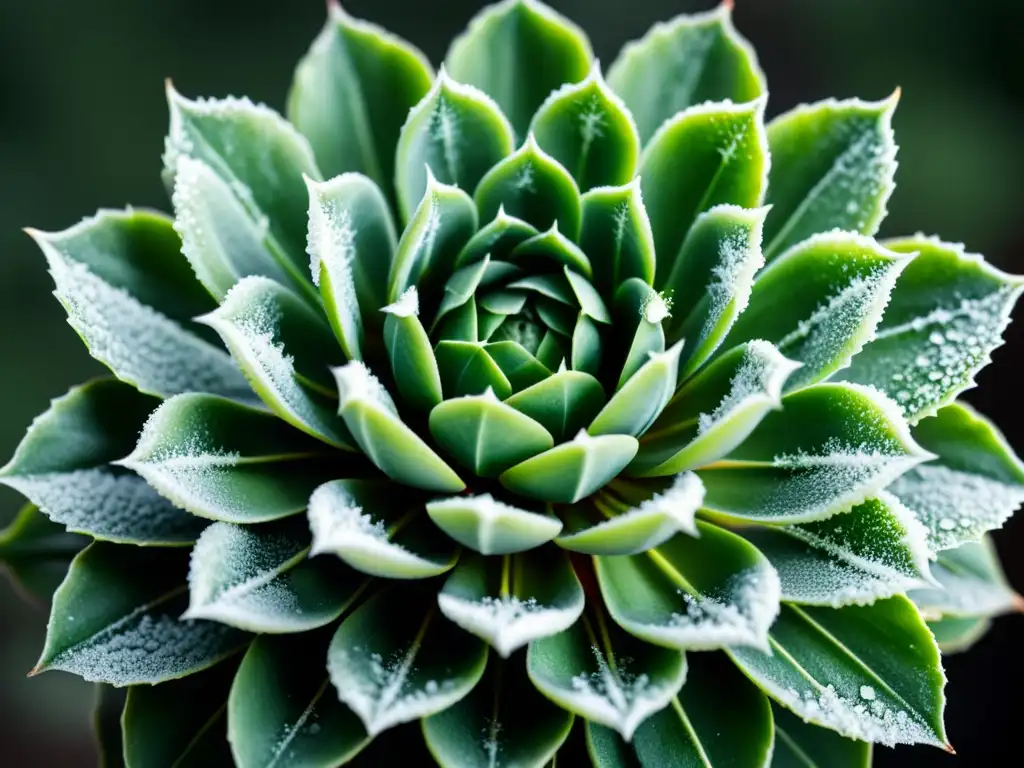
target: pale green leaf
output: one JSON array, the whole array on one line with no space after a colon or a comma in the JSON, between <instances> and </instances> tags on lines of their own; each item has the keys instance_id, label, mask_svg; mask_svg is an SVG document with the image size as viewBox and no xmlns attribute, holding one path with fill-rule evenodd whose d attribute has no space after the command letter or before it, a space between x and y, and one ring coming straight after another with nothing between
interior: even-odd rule
<instances>
[{"instance_id":1,"label":"pale green leaf","mask_svg":"<svg viewBox=\"0 0 1024 768\"><path fill-rule=\"evenodd\" d=\"M476 496L458 496L442 499L436 499L426 504L427 511L434 523L457 542L485 555L501 555L530 550L553 539L561 530L563 524L557 517L506 503L494 498L490 493Z\"/></svg>"},{"instance_id":2,"label":"pale green leaf","mask_svg":"<svg viewBox=\"0 0 1024 768\"><path fill-rule=\"evenodd\" d=\"M931 573L936 583L932 586L910 591L908 595L928 620L939 620L947 617L966 618L989 618L1013 611L1024 612L1024 599L1010 586L1000 565L997 552L990 538L986 537L978 542L968 542L956 548L941 552L931 567Z\"/></svg>"},{"instance_id":3,"label":"pale green leaf","mask_svg":"<svg viewBox=\"0 0 1024 768\"><path fill-rule=\"evenodd\" d=\"M651 359L651 355L664 353L666 346L664 326L671 314L672 298L656 291L640 278L633 277L622 283L617 289L614 300L616 328L622 328L621 337L629 338L632 329L632 338L615 390L621 389L638 370Z\"/></svg>"},{"instance_id":4,"label":"pale green leaf","mask_svg":"<svg viewBox=\"0 0 1024 768\"><path fill-rule=\"evenodd\" d=\"M592 376L583 372L562 370L540 382L518 392L505 400L505 404L525 414L545 427L555 440L560 442L584 428L600 410L605 403L605 395L599 382Z\"/></svg>"},{"instance_id":5,"label":"pale green leaf","mask_svg":"<svg viewBox=\"0 0 1024 768\"><path fill-rule=\"evenodd\" d=\"M602 337L598 325L585 313L581 311L578 316L571 337L571 354L569 362L573 371L579 371L595 377L600 374L602 360Z\"/></svg>"},{"instance_id":6,"label":"pale green leaf","mask_svg":"<svg viewBox=\"0 0 1024 768\"><path fill-rule=\"evenodd\" d=\"M992 619L971 617L946 617L938 620L927 622L928 627L932 632L941 651L945 655L962 652L968 650L986 634L991 627Z\"/></svg>"},{"instance_id":7,"label":"pale green leaf","mask_svg":"<svg viewBox=\"0 0 1024 768\"><path fill-rule=\"evenodd\" d=\"M435 355L441 378L444 395L450 399L484 394L488 389L492 390L498 399L505 399L513 393L512 383L488 352L484 342L447 340L443 340L435 347Z\"/></svg>"},{"instance_id":8,"label":"pale green leaf","mask_svg":"<svg viewBox=\"0 0 1024 768\"><path fill-rule=\"evenodd\" d=\"M514 340L494 340L503 334L499 333L492 335L492 339L485 347L486 352L501 370L511 386L514 393L532 386L545 380L553 373L521 344ZM513 333L515 337L522 338L523 334ZM509 322L516 322L518 318L509 318ZM523 339L524 343L528 343L529 339Z\"/></svg>"},{"instance_id":9,"label":"pale green leaf","mask_svg":"<svg viewBox=\"0 0 1024 768\"><path fill-rule=\"evenodd\" d=\"M546 230L524 241L515 247L509 256L509 260L518 264L524 263L538 271L548 271L553 264L571 268L588 278L592 275L592 268L588 257L573 240L561 231L557 221Z\"/></svg>"},{"instance_id":10,"label":"pale green leaf","mask_svg":"<svg viewBox=\"0 0 1024 768\"><path fill-rule=\"evenodd\" d=\"M631 278L638 278L649 285L653 283L655 271L655 249L653 235L641 191L640 178L622 186L592 188L582 195L580 247L588 256L593 268L593 285L607 298L611 298L622 283Z\"/></svg>"},{"instance_id":11,"label":"pale green leaf","mask_svg":"<svg viewBox=\"0 0 1024 768\"><path fill-rule=\"evenodd\" d=\"M678 342L663 353L652 353L647 361L612 397L586 429L592 435L625 434L641 437L652 425L673 396L677 385L679 358L684 342Z\"/></svg>"},{"instance_id":12,"label":"pale green leaf","mask_svg":"<svg viewBox=\"0 0 1024 768\"><path fill-rule=\"evenodd\" d=\"M396 302L382 309L387 315L383 327L384 340L396 386L405 404L417 410L427 412L442 401L442 385L437 364L428 335L418 316L419 308L418 291L412 285Z\"/></svg>"}]
</instances>

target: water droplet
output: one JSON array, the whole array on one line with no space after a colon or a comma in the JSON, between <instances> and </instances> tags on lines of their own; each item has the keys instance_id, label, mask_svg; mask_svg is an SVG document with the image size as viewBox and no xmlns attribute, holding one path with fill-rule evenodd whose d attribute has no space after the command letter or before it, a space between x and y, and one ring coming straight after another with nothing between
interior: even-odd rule
<instances>
[{"instance_id":1,"label":"water droplet","mask_svg":"<svg viewBox=\"0 0 1024 768\"><path fill-rule=\"evenodd\" d=\"M873 687L865 685L860 686L860 696L864 699L869 701L873 701L876 697L876 693Z\"/></svg>"}]
</instances>

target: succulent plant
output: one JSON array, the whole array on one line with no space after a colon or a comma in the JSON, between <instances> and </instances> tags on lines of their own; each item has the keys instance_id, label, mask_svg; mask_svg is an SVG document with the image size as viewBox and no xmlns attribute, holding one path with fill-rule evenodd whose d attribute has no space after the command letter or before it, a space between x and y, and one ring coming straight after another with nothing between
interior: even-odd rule
<instances>
[{"instance_id":1,"label":"succulent plant","mask_svg":"<svg viewBox=\"0 0 1024 768\"><path fill-rule=\"evenodd\" d=\"M189 100L169 87L170 124L163 164L174 213L105 210L61 233L34 232L72 326L113 376L75 387L35 420L0 479L32 501L0 539L0 555L31 591L54 592L45 646L35 671L64 670L101 684L97 723L108 764L234 766L439 765L449 768L563 765L867 766L872 743L947 745L940 648L966 648L996 615L1020 606L987 540L1024 499L1024 468L991 422L956 400L997 346L1023 284L957 245L922 235L876 242L897 167L891 120L897 101L823 100L765 121L766 85L751 47L733 28L729 6L660 24L621 52L605 79L582 30L536 0L509 0L481 11L436 72L412 45L331 5L327 25L298 66L285 118L245 99Z\"/></svg>"}]
</instances>

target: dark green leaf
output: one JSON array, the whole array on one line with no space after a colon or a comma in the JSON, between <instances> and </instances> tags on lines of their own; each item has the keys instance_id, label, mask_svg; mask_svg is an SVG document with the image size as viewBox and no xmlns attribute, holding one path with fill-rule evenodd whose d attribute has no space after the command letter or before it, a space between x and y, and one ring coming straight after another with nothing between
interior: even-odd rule
<instances>
[{"instance_id":1,"label":"dark green leaf","mask_svg":"<svg viewBox=\"0 0 1024 768\"><path fill-rule=\"evenodd\" d=\"M806 723L785 709L776 705L772 710L775 723L775 747L770 768L871 768L871 744L847 739L832 731Z\"/></svg>"},{"instance_id":2,"label":"dark green leaf","mask_svg":"<svg viewBox=\"0 0 1024 768\"><path fill-rule=\"evenodd\" d=\"M15 587L21 590L29 599L45 604L49 602L54 592L64 579L73 557L90 542L88 538L66 532L63 526L51 521L33 505L29 504L23 507L6 528L0 529L0 565L11 574Z\"/></svg>"},{"instance_id":3,"label":"dark green leaf","mask_svg":"<svg viewBox=\"0 0 1024 768\"><path fill-rule=\"evenodd\" d=\"M127 691L100 683L95 685L95 700L92 716L94 736L97 746L97 755L99 768L125 768L121 719L124 708Z\"/></svg>"},{"instance_id":4,"label":"dark green leaf","mask_svg":"<svg viewBox=\"0 0 1024 768\"><path fill-rule=\"evenodd\" d=\"M498 365L488 353L483 342L442 340L434 350L442 381L445 397L452 398L480 395L491 389L500 400L512 395L512 384Z\"/></svg>"},{"instance_id":5,"label":"dark green leaf","mask_svg":"<svg viewBox=\"0 0 1024 768\"><path fill-rule=\"evenodd\" d=\"M419 307L418 292L413 285L396 302L382 309L387 315L384 325L384 338L395 382L405 405L425 413L442 401L442 386L437 364L429 338L418 316Z\"/></svg>"},{"instance_id":6,"label":"dark green leaf","mask_svg":"<svg viewBox=\"0 0 1024 768\"><path fill-rule=\"evenodd\" d=\"M602 360L602 338L597 324L584 312L580 312L578 316L571 338L571 353L570 362L572 370L586 373L596 377L600 372Z\"/></svg>"},{"instance_id":7,"label":"dark green leaf","mask_svg":"<svg viewBox=\"0 0 1024 768\"><path fill-rule=\"evenodd\" d=\"M599 382L587 373L563 370L509 397L505 403L530 417L545 427L554 438L557 443L575 434L593 419L605 403L604 393Z\"/></svg>"},{"instance_id":8,"label":"dark green leaf","mask_svg":"<svg viewBox=\"0 0 1024 768\"><path fill-rule=\"evenodd\" d=\"M557 220L549 229L524 241L515 247L509 256L509 260L518 263L526 263L544 271L550 270L552 265L568 267L589 278L593 272L588 256L560 229Z\"/></svg>"},{"instance_id":9,"label":"dark green leaf","mask_svg":"<svg viewBox=\"0 0 1024 768\"><path fill-rule=\"evenodd\" d=\"M507 215L503 205L498 208L497 214L471 238L458 255L455 266L462 267L485 259L489 255L494 262L506 259L517 245L539 234L538 228L514 216Z\"/></svg>"}]
</instances>

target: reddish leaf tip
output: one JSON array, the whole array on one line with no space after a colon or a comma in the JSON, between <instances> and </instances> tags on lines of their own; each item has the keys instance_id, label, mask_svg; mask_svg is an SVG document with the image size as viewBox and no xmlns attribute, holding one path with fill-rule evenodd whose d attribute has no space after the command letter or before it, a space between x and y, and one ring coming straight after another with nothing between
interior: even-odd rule
<instances>
[{"instance_id":1,"label":"reddish leaf tip","mask_svg":"<svg viewBox=\"0 0 1024 768\"><path fill-rule=\"evenodd\" d=\"M943 749L948 753L952 755L957 755L956 751L950 743L943 744Z\"/></svg>"},{"instance_id":2,"label":"reddish leaf tip","mask_svg":"<svg viewBox=\"0 0 1024 768\"><path fill-rule=\"evenodd\" d=\"M730 13L734 10L735 4L734 0L721 0L721 6L725 11Z\"/></svg>"}]
</instances>

